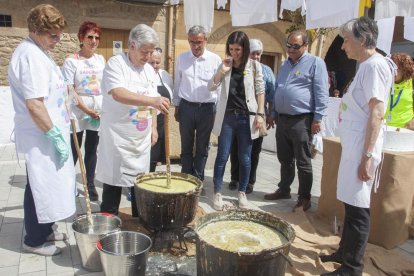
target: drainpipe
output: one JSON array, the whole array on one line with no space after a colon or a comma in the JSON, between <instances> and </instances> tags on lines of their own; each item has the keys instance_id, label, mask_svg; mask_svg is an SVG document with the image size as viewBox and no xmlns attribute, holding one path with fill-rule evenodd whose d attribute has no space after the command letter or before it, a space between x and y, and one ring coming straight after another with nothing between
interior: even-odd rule
<instances>
[{"instance_id":1,"label":"drainpipe","mask_svg":"<svg viewBox=\"0 0 414 276\"><path fill-rule=\"evenodd\" d=\"M173 52L172 54L173 48L173 17L174 5L170 5L168 9L168 35L167 54L167 60L168 58L167 65L167 70L171 75L172 73L172 62Z\"/></svg>"}]
</instances>

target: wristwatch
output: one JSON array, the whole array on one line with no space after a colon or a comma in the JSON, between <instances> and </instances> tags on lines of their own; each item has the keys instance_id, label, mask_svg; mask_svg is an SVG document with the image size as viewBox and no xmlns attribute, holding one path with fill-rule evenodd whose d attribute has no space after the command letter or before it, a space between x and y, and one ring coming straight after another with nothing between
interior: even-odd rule
<instances>
[{"instance_id":1,"label":"wristwatch","mask_svg":"<svg viewBox=\"0 0 414 276\"><path fill-rule=\"evenodd\" d=\"M256 115L261 116L263 119L265 115L266 114L262 113L257 112Z\"/></svg>"},{"instance_id":2,"label":"wristwatch","mask_svg":"<svg viewBox=\"0 0 414 276\"><path fill-rule=\"evenodd\" d=\"M370 158L372 158L372 152L367 151L365 154L365 157Z\"/></svg>"}]
</instances>

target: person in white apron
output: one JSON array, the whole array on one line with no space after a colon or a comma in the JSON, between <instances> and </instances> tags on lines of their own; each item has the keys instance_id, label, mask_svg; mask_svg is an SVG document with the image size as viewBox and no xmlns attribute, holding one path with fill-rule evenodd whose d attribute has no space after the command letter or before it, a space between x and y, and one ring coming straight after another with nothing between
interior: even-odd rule
<instances>
[{"instance_id":1,"label":"person in white apron","mask_svg":"<svg viewBox=\"0 0 414 276\"><path fill-rule=\"evenodd\" d=\"M8 76L12 94L15 113L15 140L17 152L23 153L26 161L27 181L24 198L24 221L26 232L23 244L23 250L29 252L47 256L59 254L61 250L54 245L53 241L67 239L67 235L53 230L52 227L55 222L72 216L76 212L75 197L75 172L72 157L70 153L70 140L69 117L66 106L67 86L60 70L49 55L48 51L53 49L60 40L66 22L63 16L57 9L50 5L43 4L37 6L30 11L28 18L29 37L23 40L13 54L8 70Z\"/></svg>"},{"instance_id":2,"label":"person in white apron","mask_svg":"<svg viewBox=\"0 0 414 276\"><path fill-rule=\"evenodd\" d=\"M77 139L80 147L82 143L84 133L86 130L85 141L85 148L84 161L86 172L87 185L89 196L91 201L98 201L98 195L94 183L97 158L97 148L99 141L98 133L100 122L100 115L102 104L101 84L103 72L105 65L105 60L103 56L95 53L100 41L101 29L95 22L86 21L81 24L78 33L78 38L80 42L80 51L67 57L62 67L62 73L69 84L74 86L76 93L75 93L76 104L72 105L73 116L75 123ZM72 156L76 165L78 156L74 142L73 136L71 137Z\"/></svg>"},{"instance_id":3,"label":"person in white apron","mask_svg":"<svg viewBox=\"0 0 414 276\"><path fill-rule=\"evenodd\" d=\"M129 53L122 53L109 59L103 74L103 101L99 134L100 138L96 178L103 183L103 189L101 211L114 214L118 213L122 190L122 187L132 187L131 202L133 216L138 216L137 212L133 185L138 174L148 172L149 168L151 144L157 141L157 122L156 109L167 114L170 101L164 97L160 97L157 92L155 70L147 63L159 40L157 34L151 27L140 23L129 32Z\"/></svg>"},{"instance_id":4,"label":"person in white apron","mask_svg":"<svg viewBox=\"0 0 414 276\"><path fill-rule=\"evenodd\" d=\"M362 275L363 269L363 257L368 239L370 224L370 198L372 186L380 182L376 170L382 158L383 130L383 118L393 80L393 70L390 62L375 50L378 33L378 27L372 19L365 17L351 20L343 25L340 30L344 40L342 47L348 57L359 62L359 68L352 82L342 100L339 115L339 134L341 141L342 151L337 182L337 198L345 204L345 214L343 231L338 250L330 255L320 256L322 262L334 261L342 264L339 268L332 272L321 275Z\"/></svg>"}]
</instances>

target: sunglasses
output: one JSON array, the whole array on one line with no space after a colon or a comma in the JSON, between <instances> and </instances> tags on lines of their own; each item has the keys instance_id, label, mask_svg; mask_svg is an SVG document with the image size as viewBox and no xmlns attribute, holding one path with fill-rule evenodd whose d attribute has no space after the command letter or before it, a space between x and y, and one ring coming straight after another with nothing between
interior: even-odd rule
<instances>
[{"instance_id":1,"label":"sunglasses","mask_svg":"<svg viewBox=\"0 0 414 276\"><path fill-rule=\"evenodd\" d=\"M154 50L159 53L162 53L162 48L156 47Z\"/></svg>"},{"instance_id":2,"label":"sunglasses","mask_svg":"<svg viewBox=\"0 0 414 276\"><path fill-rule=\"evenodd\" d=\"M300 45L294 44L286 43L286 47L290 49L291 48L297 50L304 46L305 44Z\"/></svg>"},{"instance_id":3,"label":"sunglasses","mask_svg":"<svg viewBox=\"0 0 414 276\"><path fill-rule=\"evenodd\" d=\"M90 35L86 37L90 40L96 39L94 40L100 40L100 38L101 37L97 36Z\"/></svg>"},{"instance_id":4,"label":"sunglasses","mask_svg":"<svg viewBox=\"0 0 414 276\"><path fill-rule=\"evenodd\" d=\"M55 34L51 33L48 31L46 31L46 32L51 39L55 41L57 40L61 40L63 37L63 33L59 34Z\"/></svg>"}]
</instances>

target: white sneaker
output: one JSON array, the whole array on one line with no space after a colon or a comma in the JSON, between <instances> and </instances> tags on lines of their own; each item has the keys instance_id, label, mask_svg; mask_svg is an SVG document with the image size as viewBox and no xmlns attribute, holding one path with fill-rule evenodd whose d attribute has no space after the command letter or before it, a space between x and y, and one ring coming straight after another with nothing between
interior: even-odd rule
<instances>
[{"instance_id":1,"label":"white sneaker","mask_svg":"<svg viewBox=\"0 0 414 276\"><path fill-rule=\"evenodd\" d=\"M213 208L218 211L222 211L223 209L224 204L223 202L221 193L215 193L214 195Z\"/></svg>"},{"instance_id":2,"label":"white sneaker","mask_svg":"<svg viewBox=\"0 0 414 276\"><path fill-rule=\"evenodd\" d=\"M22 248L24 252L36 254L44 256L54 256L62 253L61 249L55 246L54 244L50 243L46 243L40 246L36 247L32 247L27 245L23 243L23 244Z\"/></svg>"},{"instance_id":3,"label":"white sneaker","mask_svg":"<svg viewBox=\"0 0 414 276\"><path fill-rule=\"evenodd\" d=\"M68 239L68 238L67 234L56 231L54 231L47 237L47 241L64 241Z\"/></svg>"},{"instance_id":4,"label":"white sneaker","mask_svg":"<svg viewBox=\"0 0 414 276\"><path fill-rule=\"evenodd\" d=\"M239 207L242 208L247 208L249 207L249 203L246 196L245 192L239 192L238 195L238 199Z\"/></svg>"}]
</instances>

